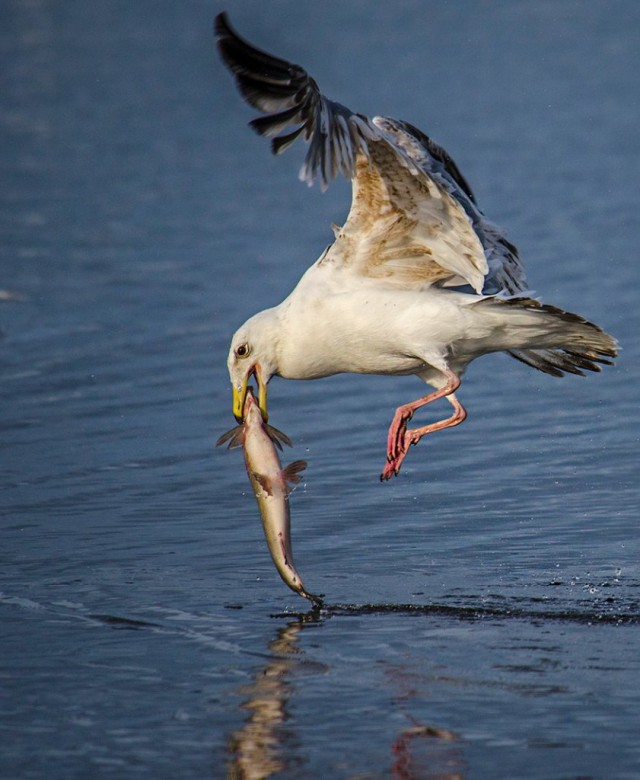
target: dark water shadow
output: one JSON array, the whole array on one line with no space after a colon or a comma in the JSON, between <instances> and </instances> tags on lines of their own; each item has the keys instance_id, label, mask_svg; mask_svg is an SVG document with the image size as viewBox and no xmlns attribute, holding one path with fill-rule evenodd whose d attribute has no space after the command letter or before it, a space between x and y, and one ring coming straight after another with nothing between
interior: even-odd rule
<instances>
[{"instance_id":1,"label":"dark water shadow","mask_svg":"<svg viewBox=\"0 0 640 780\"><path fill-rule=\"evenodd\" d=\"M301 618L306 615L314 615L316 620L345 616L381 615L386 614L414 616L436 616L449 617L460 620L473 621L491 618L533 621L557 621L589 625L640 625L640 614L635 603L628 610L600 611L559 608L555 609L539 609L532 603L526 606L517 605L510 603L498 606L477 605L417 604L325 604L321 607L317 607L306 613L275 613L272 618L290 618L294 616Z\"/></svg>"},{"instance_id":2,"label":"dark water shadow","mask_svg":"<svg viewBox=\"0 0 640 780\"><path fill-rule=\"evenodd\" d=\"M130 630L157 629L164 628L161 624L148 621L107 614L91 613L86 616L92 620L99 622L117 629Z\"/></svg>"}]
</instances>

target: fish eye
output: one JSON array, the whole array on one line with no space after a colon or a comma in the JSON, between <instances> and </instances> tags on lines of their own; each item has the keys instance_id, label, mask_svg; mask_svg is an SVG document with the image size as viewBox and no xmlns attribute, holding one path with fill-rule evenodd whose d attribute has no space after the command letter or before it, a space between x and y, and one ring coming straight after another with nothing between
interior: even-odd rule
<instances>
[{"instance_id":1,"label":"fish eye","mask_svg":"<svg viewBox=\"0 0 640 780\"><path fill-rule=\"evenodd\" d=\"M245 343L238 346L235 350L235 355L239 358L243 358L247 357L250 353L250 349L249 344Z\"/></svg>"}]
</instances>

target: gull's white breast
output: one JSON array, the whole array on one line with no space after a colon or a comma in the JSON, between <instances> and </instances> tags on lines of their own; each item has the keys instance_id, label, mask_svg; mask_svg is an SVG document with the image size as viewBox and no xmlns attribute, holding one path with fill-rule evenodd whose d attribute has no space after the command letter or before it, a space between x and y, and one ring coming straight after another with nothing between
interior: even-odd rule
<instances>
[{"instance_id":1,"label":"gull's white breast","mask_svg":"<svg viewBox=\"0 0 640 780\"><path fill-rule=\"evenodd\" d=\"M280 307L281 330L278 356L279 374L286 378L309 379L345 372L397 375L419 373L434 361L436 366L453 343L465 337L466 332L471 326L465 304L477 300L477 296L452 294L428 288L417 291L390 288L361 278L345 287L342 282L337 290L330 284L323 284L323 277L330 277L330 271L323 272L316 266L309 275Z\"/></svg>"}]
</instances>

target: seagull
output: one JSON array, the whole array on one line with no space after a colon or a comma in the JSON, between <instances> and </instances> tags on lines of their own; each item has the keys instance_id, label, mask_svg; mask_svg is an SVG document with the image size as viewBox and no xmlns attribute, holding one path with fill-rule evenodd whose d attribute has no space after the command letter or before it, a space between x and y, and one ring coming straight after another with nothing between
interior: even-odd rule
<instances>
[{"instance_id":1,"label":"seagull","mask_svg":"<svg viewBox=\"0 0 640 780\"><path fill-rule=\"evenodd\" d=\"M367 117L325 97L305 69L262 51L238 36L224 12L216 17L214 26L218 50L246 102L263 114L249 122L253 130L270 140L273 153L281 154L301 136L309 145L299 178L310 185L318 179L323 190L340 173L352 182L352 203L344 226L334 226L335 241L324 251L285 300L252 316L233 334L228 359L234 415L241 423L249 381L255 376L261 413L268 419L267 384L274 375L289 379L316 379L340 373L418 376L433 391L396 409L388 432L386 455L381 481L397 475L410 447L427 434L461 424L468 414L456 395L468 363L485 354L502 351L532 367L553 376L597 371L617 355L617 340L579 315L542 303L530 294L517 248L480 211L473 192L449 153L409 122L381 116ZM416 410L445 397L453 409L450 416L420 427L407 427Z\"/></svg>"}]
</instances>

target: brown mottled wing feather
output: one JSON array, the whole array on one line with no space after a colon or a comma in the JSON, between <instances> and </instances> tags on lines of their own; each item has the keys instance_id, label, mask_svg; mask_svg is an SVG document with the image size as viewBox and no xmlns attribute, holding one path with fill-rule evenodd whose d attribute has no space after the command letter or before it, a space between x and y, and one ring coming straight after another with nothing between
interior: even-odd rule
<instances>
[{"instance_id":1,"label":"brown mottled wing feather","mask_svg":"<svg viewBox=\"0 0 640 780\"><path fill-rule=\"evenodd\" d=\"M482 246L469 218L459 202L438 182L412 163L411 159L401 161L396 150L385 138L368 143L368 156L359 154L356 164L356 174L353 180L353 199L348 219L322 262L335 262L365 277L380 279L391 285L409 288L441 283L463 285L469 284L477 291L481 290L488 269Z\"/></svg>"}]
</instances>

